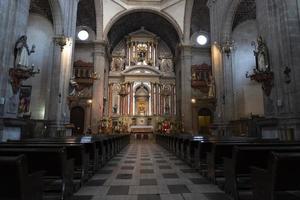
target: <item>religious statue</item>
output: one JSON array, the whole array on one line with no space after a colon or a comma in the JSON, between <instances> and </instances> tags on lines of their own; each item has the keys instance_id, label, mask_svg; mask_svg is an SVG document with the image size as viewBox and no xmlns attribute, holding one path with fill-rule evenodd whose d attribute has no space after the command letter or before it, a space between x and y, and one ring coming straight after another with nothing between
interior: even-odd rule
<instances>
[{"instance_id":1,"label":"religious statue","mask_svg":"<svg viewBox=\"0 0 300 200\"><path fill-rule=\"evenodd\" d=\"M116 57L118 58L113 58L111 64L111 71L119 71L124 69L125 67L125 62L123 58L120 58Z\"/></svg>"},{"instance_id":2,"label":"religious statue","mask_svg":"<svg viewBox=\"0 0 300 200\"><path fill-rule=\"evenodd\" d=\"M170 132L170 125L168 121L166 120L165 119L162 125L162 132L165 133L169 134Z\"/></svg>"},{"instance_id":3,"label":"religious statue","mask_svg":"<svg viewBox=\"0 0 300 200\"><path fill-rule=\"evenodd\" d=\"M118 105L116 103L113 107L113 113L116 114L117 112Z\"/></svg>"},{"instance_id":4,"label":"religious statue","mask_svg":"<svg viewBox=\"0 0 300 200\"><path fill-rule=\"evenodd\" d=\"M78 83L74 80L75 78L76 77L72 77L69 82L69 96L76 96L78 92L78 87L79 87Z\"/></svg>"},{"instance_id":5,"label":"religious statue","mask_svg":"<svg viewBox=\"0 0 300 200\"><path fill-rule=\"evenodd\" d=\"M143 103L139 103L138 110L140 115L141 114L145 114L145 104Z\"/></svg>"},{"instance_id":6,"label":"religious statue","mask_svg":"<svg viewBox=\"0 0 300 200\"><path fill-rule=\"evenodd\" d=\"M215 81L213 77L211 75L210 78L210 82L208 84L209 89L208 94L208 98L212 98L215 97L216 94L214 93L216 93L215 88Z\"/></svg>"},{"instance_id":7,"label":"religious statue","mask_svg":"<svg viewBox=\"0 0 300 200\"><path fill-rule=\"evenodd\" d=\"M14 67L16 68L27 69L29 68L29 56L33 53L35 52L35 45L32 45L31 49L30 51L27 42L27 37L26 35L22 35L17 41L15 45L14 52L15 59L14 63Z\"/></svg>"},{"instance_id":8,"label":"religious statue","mask_svg":"<svg viewBox=\"0 0 300 200\"><path fill-rule=\"evenodd\" d=\"M258 72L262 72L269 71L270 69L269 58L269 54L267 46L263 40L261 36L259 36L257 40L257 50L254 51L254 53L256 60L256 69Z\"/></svg>"},{"instance_id":9,"label":"religious statue","mask_svg":"<svg viewBox=\"0 0 300 200\"><path fill-rule=\"evenodd\" d=\"M171 59L162 59L160 63L161 67L160 65L160 70L163 72L172 72L173 70L173 63Z\"/></svg>"}]
</instances>

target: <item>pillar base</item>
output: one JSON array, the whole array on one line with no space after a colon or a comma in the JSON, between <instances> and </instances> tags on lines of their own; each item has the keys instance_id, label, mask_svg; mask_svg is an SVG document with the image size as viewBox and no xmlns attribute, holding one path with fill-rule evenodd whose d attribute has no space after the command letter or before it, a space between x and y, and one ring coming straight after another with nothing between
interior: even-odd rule
<instances>
[{"instance_id":1,"label":"pillar base","mask_svg":"<svg viewBox=\"0 0 300 200\"><path fill-rule=\"evenodd\" d=\"M61 137L72 136L72 130L68 128L66 128L66 123L62 122L53 121L49 121L47 124L47 130L45 136L48 137Z\"/></svg>"}]
</instances>

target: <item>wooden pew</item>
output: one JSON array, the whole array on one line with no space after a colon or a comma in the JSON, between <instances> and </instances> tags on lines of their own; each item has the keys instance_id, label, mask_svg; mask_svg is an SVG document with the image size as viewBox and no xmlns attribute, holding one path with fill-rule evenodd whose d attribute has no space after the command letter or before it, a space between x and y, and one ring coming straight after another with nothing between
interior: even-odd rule
<instances>
[{"instance_id":1,"label":"wooden pew","mask_svg":"<svg viewBox=\"0 0 300 200\"><path fill-rule=\"evenodd\" d=\"M99 158L97 146L94 140L91 136L84 136L80 137L66 137L46 138L36 138L23 140L21 141L30 143L37 142L35 143L55 144L82 144L84 147L85 151L89 156L89 172L90 176L94 174L99 168Z\"/></svg>"},{"instance_id":2,"label":"wooden pew","mask_svg":"<svg viewBox=\"0 0 300 200\"><path fill-rule=\"evenodd\" d=\"M67 159L74 159L74 183L76 183L78 179L79 181L79 185L74 184L74 191L78 190L81 185L88 179L88 167L89 155L85 152L84 147L82 144L61 144L45 143L36 141L34 142L24 142L20 141L18 142L14 142L4 143L0 144L0 148L53 148L62 148L62 147L66 149L67 157Z\"/></svg>"},{"instance_id":3,"label":"wooden pew","mask_svg":"<svg viewBox=\"0 0 300 200\"><path fill-rule=\"evenodd\" d=\"M254 189L253 190L253 195L255 200L285 200L287 199L285 195L278 195L286 191L298 191L299 193L300 187L300 153L281 153L275 152L277 153L272 153L271 157L270 164L267 169L256 168L252 168L252 177ZM298 197L294 197L294 199L299 199L299 195Z\"/></svg>"},{"instance_id":4,"label":"wooden pew","mask_svg":"<svg viewBox=\"0 0 300 200\"><path fill-rule=\"evenodd\" d=\"M43 171L35 172L30 174L28 171L27 161L25 155L21 155L17 156L0 156L0 199L3 200L43 200L43 184L42 179Z\"/></svg>"},{"instance_id":5,"label":"wooden pew","mask_svg":"<svg viewBox=\"0 0 300 200\"><path fill-rule=\"evenodd\" d=\"M258 139L257 138L241 137L208 137L198 143L199 145L197 151L195 155L199 155L199 159L197 160L196 158L196 163L199 168L200 173L204 176L208 176L209 179L214 183L216 183L216 177L221 176L219 175L223 176L223 157L230 157L231 155L233 146L237 145L238 144L246 144L254 142Z\"/></svg>"},{"instance_id":6,"label":"wooden pew","mask_svg":"<svg viewBox=\"0 0 300 200\"><path fill-rule=\"evenodd\" d=\"M43 177L44 187L44 192L59 192L60 198L62 200L72 195L73 193L73 180L74 160L67 159L67 154L65 148L0 148L0 156L15 156L23 154L27 157L28 161L28 165L29 173L32 173L36 171L46 171Z\"/></svg>"},{"instance_id":7,"label":"wooden pew","mask_svg":"<svg viewBox=\"0 0 300 200\"><path fill-rule=\"evenodd\" d=\"M249 190L252 188L251 175L251 169L250 171L251 166L257 166L263 168L267 168L270 152L274 151L275 152L300 152L300 145L295 144L255 144L251 145L238 146L234 147L233 152L232 158L224 158L224 164L225 180L224 189L226 193L231 195L235 200L239 200L239 191L244 190Z\"/></svg>"}]
</instances>

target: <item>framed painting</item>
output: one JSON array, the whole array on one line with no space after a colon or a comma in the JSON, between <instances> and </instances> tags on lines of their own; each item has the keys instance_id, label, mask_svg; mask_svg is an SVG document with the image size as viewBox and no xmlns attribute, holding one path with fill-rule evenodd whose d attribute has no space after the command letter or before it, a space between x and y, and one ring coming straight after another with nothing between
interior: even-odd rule
<instances>
[{"instance_id":1,"label":"framed painting","mask_svg":"<svg viewBox=\"0 0 300 200\"><path fill-rule=\"evenodd\" d=\"M30 106L31 96L32 86L21 86L20 89L19 98L18 115L19 117L30 116Z\"/></svg>"}]
</instances>

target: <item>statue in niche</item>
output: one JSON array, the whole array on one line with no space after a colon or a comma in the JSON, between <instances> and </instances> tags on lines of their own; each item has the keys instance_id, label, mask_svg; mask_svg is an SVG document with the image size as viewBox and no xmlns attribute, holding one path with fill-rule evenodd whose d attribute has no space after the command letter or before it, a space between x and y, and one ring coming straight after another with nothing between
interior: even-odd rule
<instances>
[{"instance_id":1,"label":"statue in niche","mask_svg":"<svg viewBox=\"0 0 300 200\"><path fill-rule=\"evenodd\" d=\"M111 71L119 71L124 69L125 67L125 60L122 58L118 57L114 57L112 60L111 65Z\"/></svg>"},{"instance_id":2,"label":"statue in niche","mask_svg":"<svg viewBox=\"0 0 300 200\"><path fill-rule=\"evenodd\" d=\"M209 89L208 94L208 98L212 98L215 97L216 93L215 88L215 81L213 77L211 75L210 78L210 82L208 82L208 85L207 83Z\"/></svg>"},{"instance_id":3,"label":"statue in niche","mask_svg":"<svg viewBox=\"0 0 300 200\"><path fill-rule=\"evenodd\" d=\"M113 107L113 113L116 114L117 113L118 105L116 103Z\"/></svg>"},{"instance_id":4,"label":"statue in niche","mask_svg":"<svg viewBox=\"0 0 300 200\"><path fill-rule=\"evenodd\" d=\"M14 51L14 55L15 59L14 62L14 66L15 68L19 68L27 70L29 67L29 56L33 53L35 52L35 45L32 45L31 49L30 51L27 42L27 37L26 35L22 35L17 41L15 45Z\"/></svg>"},{"instance_id":5,"label":"statue in niche","mask_svg":"<svg viewBox=\"0 0 300 200\"><path fill-rule=\"evenodd\" d=\"M256 70L259 72L265 72L270 70L269 59L269 54L267 46L263 40L261 36L259 36L257 40L257 48L258 49L254 50L254 54L256 59ZM255 43L252 45L256 46Z\"/></svg>"},{"instance_id":6,"label":"statue in niche","mask_svg":"<svg viewBox=\"0 0 300 200\"><path fill-rule=\"evenodd\" d=\"M72 77L69 82L69 96L77 96L79 88L79 87L78 83L74 80L75 78L76 77Z\"/></svg>"},{"instance_id":7,"label":"statue in niche","mask_svg":"<svg viewBox=\"0 0 300 200\"><path fill-rule=\"evenodd\" d=\"M173 70L173 63L171 59L162 59L161 62L161 71L164 72L172 72Z\"/></svg>"}]
</instances>

